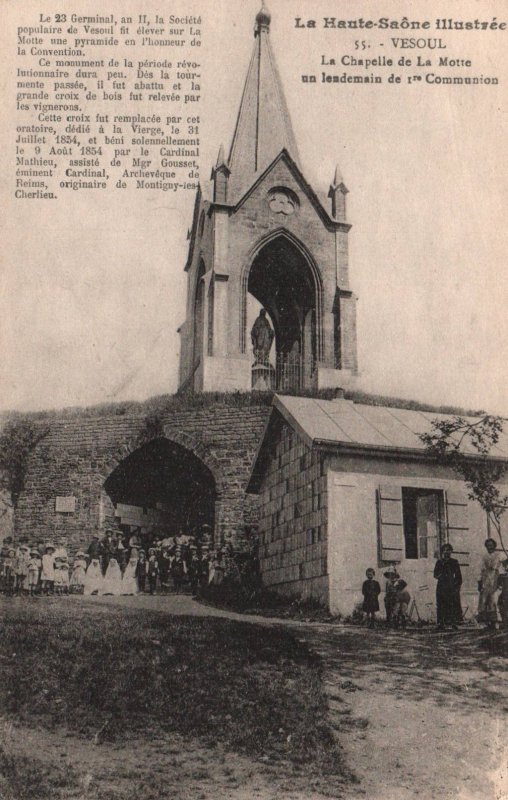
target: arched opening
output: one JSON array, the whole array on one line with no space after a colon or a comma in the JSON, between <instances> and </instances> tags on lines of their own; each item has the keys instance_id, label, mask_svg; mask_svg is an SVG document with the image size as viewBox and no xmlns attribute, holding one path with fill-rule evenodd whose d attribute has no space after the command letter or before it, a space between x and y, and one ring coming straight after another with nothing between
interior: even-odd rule
<instances>
[{"instance_id":1,"label":"arched opening","mask_svg":"<svg viewBox=\"0 0 508 800\"><path fill-rule=\"evenodd\" d=\"M251 335L252 325L261 308L265 309L275 335L268 359L269 364L274 368L274 388L281 390L308 388L312 385L316 362L321 358L321 282L317 269L301 245L283 232L262 245L255 255L244 281L243 352L252 352Z\"/></svg>"},{"instance_id":2,"label":"arched opening","mask_svg":"<svg viewBox=\"0 0 508 800\"><path fill-rule=\"evenodd\" d=\"M124 532L137 532L143 540L150 540L155 536L162 538L177 535L180 531L187 535L199 535L204 524L209 525L214 530L217 493L215 479L210 470L199 457L182 445L164 438L157 438L142 446L122 460L105 481L104 488L114 506L117 523Z\"/></svg>"}]
</instances>

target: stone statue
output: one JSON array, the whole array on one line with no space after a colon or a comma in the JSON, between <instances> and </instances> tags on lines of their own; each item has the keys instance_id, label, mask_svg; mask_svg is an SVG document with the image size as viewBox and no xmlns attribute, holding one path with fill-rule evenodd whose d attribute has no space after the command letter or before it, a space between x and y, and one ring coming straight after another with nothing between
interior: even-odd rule
<instances>
[{"instance_id":1,"label":"stone statue","mask_svg":"<svg viewBox=\"0 0 508 800\"><path fill-rule=\"evenodd\" d=\"M274 332L266 316L266 309L261 309L259 315L255 321L251 331L251 339L256 363L263 363L267 362L274 337Z\"/></svg>"}]
</instances>

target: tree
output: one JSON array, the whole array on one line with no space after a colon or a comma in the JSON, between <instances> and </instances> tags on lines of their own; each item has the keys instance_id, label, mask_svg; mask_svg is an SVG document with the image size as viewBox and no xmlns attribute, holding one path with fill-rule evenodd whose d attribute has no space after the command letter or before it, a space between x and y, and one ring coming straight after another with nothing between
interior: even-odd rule
<instances>
[{"instance_id":1,"label":"tree","mask_svg":"<svg viewBox=\"0 0 508 800\"><path fill-rule=\"evenodd\" d=\"M469 498L477 501L487 514L489 529L493 526L504 551L508 555L501 535L501 517L508 507L508 494L504 494L499 484L508 467L507 463L496 458L492 453L492 448L496 445L503 430L504 418L491 415L485 415L476 419L457 416L445 419L433 419L431 432L419 435L429 455L445 466L451 467L465 482L469 490Z\"/></svg>"},{"instance_id":2,"label":"tree","mask_svg":"<svg viewBox=\"0 0 508 800\"><path fill-rule=\"evenodd\" d=\"M24 488L29 456L38 444L49 432L49 427L39 425L29 418L19 418L7 422L0 434L0 488L7 492L10 498L13 508L17 507L19 497Z\"/></svg>"}]
</instances>

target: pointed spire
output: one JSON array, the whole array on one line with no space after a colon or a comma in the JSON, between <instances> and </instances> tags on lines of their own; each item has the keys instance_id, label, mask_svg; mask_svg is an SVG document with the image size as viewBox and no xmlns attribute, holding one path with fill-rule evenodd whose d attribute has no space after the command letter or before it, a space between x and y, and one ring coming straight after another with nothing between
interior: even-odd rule
<instances>
[{"instance_id":1,"label":"pointed spire","mask_svg":"<svg viewBox=\"0 0 508 800\"><path fill-rule=\"evenodd\" d=\"M299 162L298 150L280 78L271 46L269 34L271 16L264 5L256 16L254 33L255 41L239 110L228 162L231 171L230 186L230 195L236 201L246 191L256 178L279 154L283 149L287 150L295 161Z\"/></svg>"},{"instance_id":2,"label":"pointed spire","mask_svg":"<svg viewBox=\"0 0 508 800\"><path fill-rule=\"evenodd\" d=\"M224 152L224 147L222 143L220 146L216 164L216 169L219 169L222 165L227 166L226 164Z\"/></svg>"},{"instance_id":3,"label":"pointed spire","mask_svg":"<svg viewBox=\"0 0 508 800\"><path fill-rule=\"evenodd\" d=\"M334 177L329 189L328 196L331 200L332 212L332 218L333 218L339 221L346 221L346 195L349 191L345 185L340 168L337 164L335 170Z\"/></svg>"},{"instance_id":4,"label":"pointed spire","mask_svg":"<svg viewBox=\"0 0 508 800\"><path fill-rule=\"evenodd\" d=\"M211 178L214 182L214 202L221 203L225 203L227 200L227 193L230 170L225 159L224 148L221 143L215 168L212 169Z\"/></svg>"},{"instance_id":5,"label":"pointed spire","mask_svg":"<svg viewBox=\"0 0 508 800\"><path fill-rule=\"evenodd\" d=\"M343 179L341 171L339 166L337 163L335 170L334 178L333 183L334 186L338 186L343 183Z\"/></svg>"}]
</instances>

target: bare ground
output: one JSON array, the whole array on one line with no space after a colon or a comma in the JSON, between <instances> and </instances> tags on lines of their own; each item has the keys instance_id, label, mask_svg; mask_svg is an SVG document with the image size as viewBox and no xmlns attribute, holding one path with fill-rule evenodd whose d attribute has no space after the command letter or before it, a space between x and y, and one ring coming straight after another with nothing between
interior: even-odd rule
<instances>
[{"instance_id":1,"label":"bare ground","mask_svg":"<svg viewBox=\"0 0 508 800\"><path fill-rule=\"evenodd\" d=\"M338 796L353 800L413 800L505 800L508 796L508 661L490 656L481 643L484 634L476 629L455 633L372 631L364 629L244 616L199 604L188 597L171 595L159 597L113 598L62 598L62 602L87 602L149 608L163 613L223 616L291 629L295 636L310 643L323 659L325 685L329 699L331 721L338 730L347 765L360 781L356 784L346 784ZM131 800L129 781L141 772L147 772L147 796L155 798L166 792L175 800L223 798L227 800L297 800L321 798L319 783L302 789L299 781L281 777L277 767L197 743L190 748L173 735L136 743L134 757L130 743L97 745L61 734L32 731L5 723L0 733L7 750L17 754L36 752L51 761L60 760L63 769L78 769L80 790L72 796L81 800L108 800L108 786L114 796Z\"/></svg>"}]
</instances>

